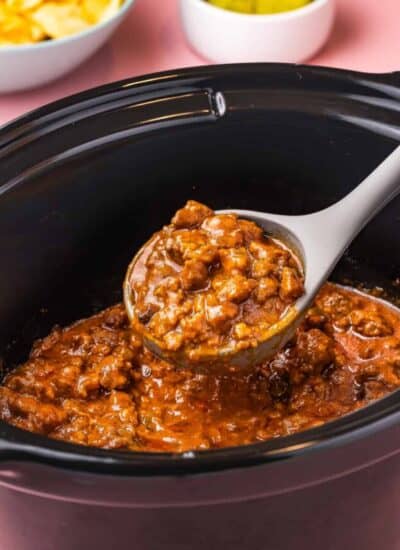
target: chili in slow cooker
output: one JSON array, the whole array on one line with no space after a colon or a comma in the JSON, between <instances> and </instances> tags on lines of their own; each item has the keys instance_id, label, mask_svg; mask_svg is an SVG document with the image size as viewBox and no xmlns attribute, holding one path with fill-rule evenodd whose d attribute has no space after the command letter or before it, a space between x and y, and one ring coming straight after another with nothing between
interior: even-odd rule
<instances>
[{"instance_id":1,"label":"chili in slow cooker","mask_svg":"<svg viewBox=\"0 0 400 550\"><path fill-rule=\"evenodd\" d=\"M157 358L144 348L140 338L133 332L122 305L116 305L90 318L63 329L56 327L49 336L35 343L28 361L7 375L0 389L0 417L15 426L65 441L109 449L125 449L145 451L179 451L241 445L289 434L317 426L362 407L400 387L400 312L391 306L362 293L328 283L324 286L294 339L270 361L249 371L234 371L230 373L203 373L178 368Z\"/></svg>"}]
</instances>

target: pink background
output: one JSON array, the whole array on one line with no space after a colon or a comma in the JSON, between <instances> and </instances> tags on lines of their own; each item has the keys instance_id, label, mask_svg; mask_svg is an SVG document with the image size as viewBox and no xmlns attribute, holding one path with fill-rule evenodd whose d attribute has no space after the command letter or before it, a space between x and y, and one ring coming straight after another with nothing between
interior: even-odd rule
<instances>
[{"instance_id":1,"label":"pink background","mask_svg":"<svg viewBox=\"0 0 400 550\"><path fill-rule=\"evenodd\" d=\"M94 86L135 75L185 66L199 65L207 63L188 48L180 27L176 0L137 0L129 16L108 44L104 47L91 59L74 72L55 83L42 88L27 92L0 96L0 124L43 104ZM338 0L338 15L333 34L325 47L310 63L373 72L386 72L400 69L400 0Z\"/></svg>"}]
</instances>

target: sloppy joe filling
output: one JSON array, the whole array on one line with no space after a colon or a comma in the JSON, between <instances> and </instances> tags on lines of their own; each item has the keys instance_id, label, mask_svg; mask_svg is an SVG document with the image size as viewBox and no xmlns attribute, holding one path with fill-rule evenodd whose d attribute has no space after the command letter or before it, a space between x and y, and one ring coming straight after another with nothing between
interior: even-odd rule
<instances>
[{"instance_id":1,"label":"sloppy joe filling","mask_svg":"<svg viewBox=\"0 0 400 550\"><path fill-rule=\"evenodd\" d=\"M366 405L400 386L400 313L391 306L360 293L328 283L321 291L294 339L271 360L248 371L234 371L230 373L201 373L179 368L157 358L143 348L141 338L133 332L122 305L117 305L64 329L56 328L45 338L36 342L27 362L8 374L0 388L0 418L20 428L65 441L109 449L176 452L241 445L290 434L325 423Z\"/></svg>"},{"instance_id":2,"label":"sloppy joe filling","mask_svg":"<svg viewBox=\"0 0 400 550\"><path fill-rule=\"evenodd\" d=\"M214 356L217 351L227 350L232 353L254 347L267 338L268 330L284 316L290 307L304 292L302 267L294 253L282 243L264 234L263 230L253 222L239 218L233 214L217 214L206 206L190 200L172 219L170 224L154 235L137 256L132 270L127 277L134 305L133 326L138 333L155 342L168 358L182 350L193 363Z\"/></svg>"}]
</instances>

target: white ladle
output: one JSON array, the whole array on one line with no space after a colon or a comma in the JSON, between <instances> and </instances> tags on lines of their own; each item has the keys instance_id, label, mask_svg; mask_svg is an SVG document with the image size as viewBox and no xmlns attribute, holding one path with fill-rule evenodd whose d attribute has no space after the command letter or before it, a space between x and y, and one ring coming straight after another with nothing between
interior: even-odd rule
<instances>
[{"instance_id":1,"label":"white ladle","mask_svg":"<svg viewBox=\"0 0 400 550\"><path fill-rule=\"evenodd\" d=\"M321 211L309 215L293 216L278 215L248 210L223 210L216 213L234 213L239 216L253 221L263 228L265 232L289 244L299 256L303 263L305 274L305 292L283 318L269 329L266 339L260 342L257 347L231 354L225 350L219 354L216 349L216 355L221 361L240 366L254 365L271 358L293 335L321 287L327 279L349 245L368 222L400 192L400 146L392 154L353 191L337 203ZM124 287L124 298L128 315L132 318L134 307L132 303L128 275ZM164 353L150 340L146 345L161 357ZM179 364L185 366L185 360L180 357Z\"/></svg>"}]
</instances>

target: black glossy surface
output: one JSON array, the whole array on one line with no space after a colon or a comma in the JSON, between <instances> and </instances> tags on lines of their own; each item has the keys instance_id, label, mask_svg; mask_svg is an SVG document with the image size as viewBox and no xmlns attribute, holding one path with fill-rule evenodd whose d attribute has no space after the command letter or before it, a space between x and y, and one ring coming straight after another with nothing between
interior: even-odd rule
<instances>
[{"instance_id":1,"label":"black glossy surface","mask_svg":"<svg viewBox=\"0 0 400 550\"><path fill-rule=\"evenodd\" d=\"M203 68L116 83L45 107L0 130L0 354L8 368L24 359L34 338L45 335L55 322L65 324L120 300L123 271L136 248L188 198L202 200L217 208L233 206L297 214L319 209L337 200L364 178L400 141L400 74L377 76L295 66L258 65ZM0 547L15 550L187 550L228 548L232 550L377 550L399 550L400 528L398 523L400 466L400 399L397 393L363 410L321 428L289 437L246 447L181 456L107 452L52 441L0 423ZM396 200L363 231L335 272L335 279L384 285L394 298L399 291L391 282L400 274L400 200ZM222 90L227 106L226 114L217 108L216 93Z\"/></svg>"},{"instance_id":2,"label":"black glossy surface","mask_svg":"<svg viewBox=\"0 0 400 550\"><path fill-rule=\"evenodd\" d=\"M59 102L25 117L0 131L0 161L2 165L0 195L0 250L4 269L0 270L0 342L5 365L9 367L24 359L33 339L46 334L55 322L65 324L117 301L125 268L135 249L188 198L201 200L216 208L249 208L291 214L307 213L333 203L355 186L393 149L400 138L399 75L372 76L308 67L252 65L202 68L118 83ZM0 458L35 460L83 469L129 474L203 471L298 456L302 451L310 455L320 446L341 446L349 436L358 439L362 425L374 435L380 419L388 427L395 425L400 417L400 403L396 394L368 408L325 427L295 436L238 449L199 453L185 459L178 456L117 453L76 447L22 432L3 424L0 429L2 451ZM337 280L349 279L373 285L383 284L395 295L396 289L391 283L400 271L400 260L398 240L400 200L391 204L359 237L334 274ZM215 92L223 93L228 111L224 114L216 109Z\"/></svg>"}]
</instances>

